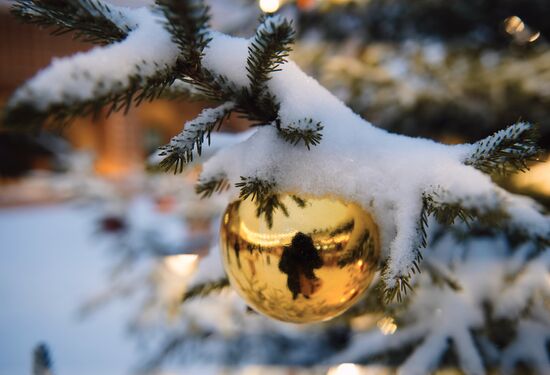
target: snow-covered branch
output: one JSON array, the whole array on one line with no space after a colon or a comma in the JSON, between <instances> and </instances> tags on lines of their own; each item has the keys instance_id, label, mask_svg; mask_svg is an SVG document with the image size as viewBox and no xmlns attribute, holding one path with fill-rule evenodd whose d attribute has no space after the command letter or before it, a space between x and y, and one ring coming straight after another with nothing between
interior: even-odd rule
<instances>
[{"instance_id":1,"label":"snow-covered branch","mask_svg":"<svg viewBox=\"0 0 550 375\"><path fill-rule=\"evenodd\" d=\"M228 36L208 29L206 6L200 1L159 0L152 9L117 9L121 16L106 18L122 30L132 25L124 39L73 57L56 61L17 91L7 106L7 122L35 124L51 119L59 121L108 103L116 109L130 104L134 95L139 99L154 97L165 87L180 79L222 106L204 112L172 140L163 165L180 167L199 151L204 137L232 111L243 115L262 127L244 141L220 150L205 162L201 179L206 195L229 188L232 197L261 196L252 191L246 195L244 189L265 188L265 184L250 185L242 181L268 181L269 189L256 202L259 215L285 208L277 203L279 194L330 196L357 203L373 214L379 226L385 267L383 276L388 296L400 296L411 283L411 277L421 261L427 213L445 223L460 219L479 218L521 233L525 238L543 243L550 237L550 220L529 200L513 196L496 186L485 172L513 167L521 169L536 153L534 128L522 122L475 144L447 146L429 140L392 134L375 127L354 112L286 57L293 34L289 23L278 17L264 19L252 40ZM431 198L429 210L425 204Z\"/></svg>"},{"instance_id":2,"label":"snow-covered branch","mask_svg":"<svg viewBox=\"0 0 550 375\"><path fill-rule=\"evenodd\" d=\"M179 134L172 138L169 144L161 148L163 151L158 155L165 156L160 165L162 167L168 170L172 168L181 172L183 166L193 160L194 150L200 156L202 152L202 145L206 136L209 145L212 131L219 127L222 123L230 114L234 107L234 103L227 102L217 107L203 110L196 118L185 123L183 130Z\"/></svg>"},{"instance_id":3,"label":"snow-covered branch","mask_svg":"<svg viewBox=\"0 0 550 375\"><path fill-rule=\"evenodd\" d=\"M99 17L109 14L101 19L109 21L128 34L125 38L106 46L96 47L90 51L69 57L54 60L50 66L43 70L16 91L7 104L4 122L8 125L15 126L38 127L47 122L56 125L63 124L75 116L81 116L98 110L108 104L113 111L129 107L133 102L156 98L174 79L172 72L177 56L177 48L171 41L171 36L162 26L160 17L147 8L131 9L104 5L100 0L80 1L79 4L91 4L100 9L117 9L95 15Z\"/></svg>"},{"instance_id":4,"label":"snow-covered branch","mask_svg":"<svg viewBox=\"0 0 550 375\"><path fill-rule=\"evenodd\" d=\"M541 151L537 145L538 133L532 124L521 122L500 131L486 138L475 143L473 151L465 161L465 164L473 166L487 173L497 173L504 174L516 171L524 171L528 169L527 162L535 160L539 155Z\"/></svg>"}]
</instances>

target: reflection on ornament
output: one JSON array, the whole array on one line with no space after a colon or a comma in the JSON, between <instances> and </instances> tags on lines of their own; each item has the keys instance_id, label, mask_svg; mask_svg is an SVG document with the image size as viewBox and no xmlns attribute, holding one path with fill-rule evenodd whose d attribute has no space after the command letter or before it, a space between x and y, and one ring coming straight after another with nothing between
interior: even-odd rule
<instances>
[{"instance_id":1,"label":"reflection on ornament","mask_svg":"<svg viewBox=\"0 0 550 375\"><path fill-rule=\"evenodd\" d=\"M225 268L232 286L256 310L278 320L301 323L326 320L337 316L353 305L370 284L376 271L380 252L380 246L378 229L371 215L355 204L327 198L307 198L305 206L298 204L289 194L280 199L287 211L279 209L273 214L273 226L269 226L264 216L257 217L255 204L251 200L237 201L230 204L224 214L221 227L221 250Z\"/></svg>"}]
</instances>

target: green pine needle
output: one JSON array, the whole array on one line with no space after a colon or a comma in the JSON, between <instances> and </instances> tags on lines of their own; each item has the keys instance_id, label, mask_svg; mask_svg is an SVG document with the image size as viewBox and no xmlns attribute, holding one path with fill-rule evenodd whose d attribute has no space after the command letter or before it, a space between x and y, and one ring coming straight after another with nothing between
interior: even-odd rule
<instances>
[{"instance_id":1,"label":"green pine needle","mask_svg":"<svg viewBox=\"0 0 550 375\"><path fill-rule=\"evenodd\" d=\"M280 65L284 63L291 50L291 45L294 41L295 33L291 23L285 19L277 17L268 17L263 19L254 36L249 47L249 53L246 67L250 84L250 90L253 96L263 93L266 83L271 77L271 73L279 70Z\"/></svg>"},{"instance_id":2,"label":"green pine needle","mask_svg":"<svg viewBox=\"0 0 550 375\"><path fill-rule=\"evenodd\" d=\"M420 265L423 259L422 250L426 248L428 244L428 221L430 216L434 216L438 222L444 225L452 225L458 219L467 224L476 218L483 218L484 216L473 210L466 209L459 202L455 203L439 202L436 199L436 194L431 194L424 193L422 199L422 209L418 220L417 229L417 235L418 239L417 244L413 249L414 255L414 259L408 272L406 275L399 275L395 280L396 286L384 289L384 298L387 303L390 303L396 299L401 302L409 290L412 290L411 279L412 275L421 272ZM383 272L387 272L387 265Z\"/></svg>"},{"instance_id":3,"label":"green pine needle","mask_svg":"<svg viewBox=\"0 0 550 375\"><path fill-rule=\"evenodd\" d=\"M112 8L102 1L85 0L48 1L32 0L15 0L10 12L24 22L45 27L54 27L53 35L60 35L74 31L75 38L86 42L90 42L100 44L106 44L121 41L131 30L128 28L120 28L110 20L109 16L115 12ZM119 13L116 17L123 17Z\"/></svg>"},{"instance_id":4,"label":"green pine needle","mask_svg":"<svg viewBox=\"0 0 550 375\"><path fill-rule=\"evenodd\" d=\"M402 275L397 277L395 281L396 285L393 287L384 289L384 300L385 304L389 304L396 300L399 303L401 303L406 295L413 290L410 283L411 279L410 275Z\"/></svg>"},{"instance_id":5,"label":"green pine needle","mask_svg":"<svg viewBox=\"0 0 550 375\"><path fill-rule=\"evenodd\" d=\"M214 292L218 292L230 286L228 278L223 278L215 281L211 281L199 284L187 290L182 297L181 301L183 303L195 298L200 297L205 297Z\"/></svg>"},{"instance_id":6,"label":"green pine needle","mask_svg":"<svg viewBox=\"0 0 550 375\"><path fill-rule=\"evenodd\" d=\"M219 128L222 124L230 115L234 107L232 103L225 103L215 108L204 109L199 116L193 120L187 122L183 131L172 139L170 143L159 148L161 151L160 156L165 156L158 166L167 171L174 169L174 173L181 173L185 165L193 161L195 150L199 157L202 153L202 147L206 138L209 144L212 131Z\"/></svg>"},{"instance_id":7,"label":"green pine needle","mask_svg":"<svg viewBox=\"0 0 550 375\"><path fill-rule=\"evenodd\" d=\"M275 193L276 187L275 183L267 180L263 180L256 177L245 177L241 176L241 181L234 186L240 188L240 199L244 200L250 198L256 205L256 214L259 218L262 214L264 216L269 228L271 228L273 224L273 215L276 210L280 209L286 217L288 215L288 211L286 207L282 202L279 194Z\"/></svg>"},{"instance_id":8,"label":"green pine needle","mask_svg":"<svg viewBox=\"0 0 550 375\"><path fill-rule=\"evenodd\" d=\"M464 163L472 166L488 174L499 174L504 175L520 171L524 171L528 170L527 162L536 161L541 154L541 150L537 144L539 137L538 128L531 124L522 122L515 124L492 135L474 144L474 150Z\"/></svg>"},{"instance_id":9,"label":"green pine needle","mask_svg":"<svg viewBox=\"0 0 550 375\"><path fill-rule=\"evenodd\" d=\"M204 48L207 46L210 40L209 33L209 10L204 1L196 0L156 0L156 4L163 12L167 20L166 28L172 34L173 40L180 48L187 63L192 65L195 71L199 70L201 66L201 60Z\"/></svg>"},{"instance_id":10,"label":"green pine needle","mask_svg":"<svg viewBox=\"0 0 550 375\"><path fill-rule=\"evenodd\" d=\"M225 176L222 176L217 178L213 178L205 181L199 180L195 187L195 192L203 198L207 198L211 197L215 193L220 193L229 189L230 185L229 182Z\"/></svg>"},{"instance_id":11,"label":"green pine needle","mask_svg":"<svg viewBox=\"0 0 550 375\"><path fill-rule=\"evenodd\" d=\"M295 202L297 206L301 208L305 208L307 204L307 200L300 197L296 195L290 195L290 198Z\"/></svg>"},{"instance_id":12,"label":"green pine needle","mask_svg":"<svg viewBox=\"0 0 550 375\"><path fill-rule=\"evenodd\" d=\"M165 89L173 83L175 77L171 68L167 67L159 67L156 75L147 78L137 75L130 77L128 86L119 85L119 89L114 89L106 95L98 95L91 100L79 101L69 98L63 103L51 105L45 110L38 110L32 102L20 102L13 106L5 108L2 117L2 123L6 126L15 129L38 129L42 127L51 127L60 128L65 126L75 118L90 115L98 115L102 109L107 108L107 114L123 110L126 114L132 105L136 106L145 101L152 101L161 96ZM98 89L103 83L98 82Z\"/></svg>"},{"instance_id":13,"label":"green pine needle","mask_svg":"<svg viewBox=\"0 0 550 375\"><path fill-rule=\"evenodd\" d=\"M309 150L311 146L316 146L321 142L322 136L321 132L323 128L320 122L315 122L310 118L308 119L303 119L284 127L277 127L279 136L291 144L296 145L302 141L308 150Z\"/></svg>"}]
</instances>

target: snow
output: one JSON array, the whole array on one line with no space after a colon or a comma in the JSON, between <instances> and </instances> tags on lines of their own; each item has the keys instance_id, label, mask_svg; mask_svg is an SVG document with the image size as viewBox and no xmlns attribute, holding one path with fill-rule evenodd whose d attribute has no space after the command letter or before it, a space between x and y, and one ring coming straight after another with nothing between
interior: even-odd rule
<instances>
[{"instance_id":1,"label":"snow","mask_svg":"<svg viewBox=\"0 0 550 375\"><path fill-rule=\"evenodd\" d=\"M550 281L548 271L550 268L550 251L546 251L534 259L526 263L524 267L515 281L501 296L499 303L496 307L495 315L505 318L514 318L520 315L523 310L532 302L533 295L538 291L546 298L550 298Z\"/></svg>"},{"instance_id":2,"label":"snow","mask_svg":"<svg viewBox=\"0 0 550 375\"><path fill-rule=\"evenodd\" d=\"M30 371L32 349L40 342L46 342L50 347L56 374L103 375L122 375L128 373L130 364L136 355L124 329L129 311L128 306L115 305L93 319L81 321L77 313L78 306L104 279L103 271L108 264L103 256L105 249L97 244L92 232L95 224L95 210L69 205L47 207L8 209L0 209L0 229L2 261L0 265L0 298L3 302L0 311L0 375L28 375Z\"/></svg>"},{"instance_id":3,"label":"snow","mask_svg":"<svg viewBox=\"0 0 550 375\"><path fill-rule=\"evenodd\" d=\"M230 81L240 87L244 87L249 85L246 69L246 57L248 53L248 42L243 39L212 31L209 35L213 38L205 49L205 54L202 61L204 65L212 69L212 71L227 75L232 80Z\"/></svg>"},{"instance_id":4,"label":"snow","mask_svg":"<svg viewBox=\"0 0 550 375\"><path fill-rule=\"evenodd\" d=\"M400 368L397 375L422 375L430 372L435 369L441 357L447 348L449 344L445 335L439 334L435 334L427 337L418 347L415 351Z\"/></svg>"},{"instance_id":5,"label":"snow","mask_svg":"<svg viewBox=\"0 0 550 375\"><path fill-rule=\"evenodd\" d=\"M166 31L161 23L162 19L147 8L130 9L124 8L115 8L126 16L112 18L124 29L129 23L133 29L124 40L104 47L97 47L87 52L78 53L68 58L55 58L50 66L44 69L24 85L16 91L8 103L8 107L23 103L31 103L40 110L44 110L56 104L86 101L119 90L128 86L130 82L130 77L137 76L143 79L153 76L161 69L172 66L175 62L178 55L178 48L172 43L170 34Z\"/></svg>"},{"instance_id":6,"label":"snow","mask_svg":"<svg viewBox=\"0 0 550 375\"><path fill-rule=\"evenodd\" d=\"M534 369L537 374L546 374L550 373L550 361L546 350L548 338L550 335L550 329L548 325L544 325L534 321L526 320L519 323L519 338L509 347L503 352L503 358L502 375L510 375L514 373L516 362L520 360L527 360L534 365Z\"/></svg>"}]
</instances>

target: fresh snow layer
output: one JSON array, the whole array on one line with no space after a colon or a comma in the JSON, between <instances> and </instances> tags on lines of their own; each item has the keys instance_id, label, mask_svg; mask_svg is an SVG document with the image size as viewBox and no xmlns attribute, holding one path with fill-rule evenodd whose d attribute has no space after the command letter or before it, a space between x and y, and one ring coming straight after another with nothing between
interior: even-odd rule
<instances>
[{"instance_id":1,"label":"fresh snow layer","mask_svg":"<svg viewBox=\"0 0 550 375\"><path fill-rule=\"evenodd\" d=\"M120 25L122 29L126 29L129 25L133 25L132 30L124 40L104 47L96 47L89 51L79 53L67 58L54 59L50 66L44 69L14 93L7 106L12 106L23 103L30 103L39 110L45 110L57 104L77 103L93 99L128 87L131 77L139 77L143 79L154 76L161 70L174 64L178 55L178 48L172 43L170 34L163 28L162 19L147 8L131 9L116 7L118 12L112 14L122 14L126 17L113 17L112 21Z\"/></svg>"}]
</instances>

